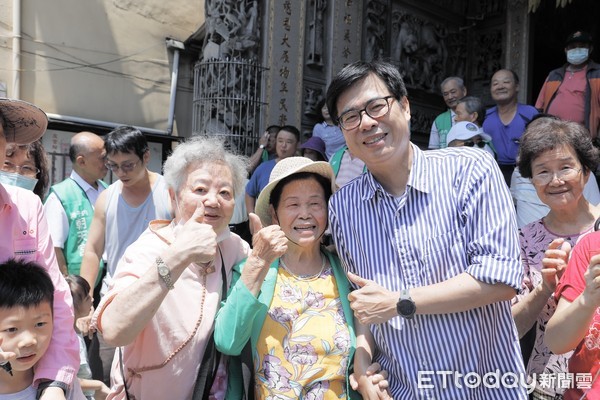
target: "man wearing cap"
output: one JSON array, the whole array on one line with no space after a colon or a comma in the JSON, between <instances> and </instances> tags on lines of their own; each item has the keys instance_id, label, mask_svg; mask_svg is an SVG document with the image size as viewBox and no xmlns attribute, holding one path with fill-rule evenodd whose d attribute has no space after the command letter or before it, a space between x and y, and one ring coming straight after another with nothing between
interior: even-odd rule
<instances>
[{"instance_id":1,"label":"man wearing cap","mask_svg":"<svg viewBox=\"0 0 600 400\"><path fill-rule=\"evenodd\" d=\"M441 93L445 102L449 109L437 116L434 121L431 128L430 137L428 148L431 149L447 148L447 142L446 137L451 127L453 126L455 117L455 110L459 100L468 94L462 78L452 76L445 79L440 85Z\"/></svg>"},{"instance_id":2,"label":"man wearing cap","mask_svg":"<svg viewBox=\"0 0 600 400\"><path fill-rule=\"evenodd\" d=\"M300 146L301 155L314 161L327 161L326 154L326 146L324 141L319 137L313 136Z\"/></svg>"},{"instance_id":3,"label":"man wearing cap","mask_svg":"<svg viewBox=\"0 0 600 400\"><path fill-rule=\"evenodd\" d=\"M71 385L78 386L76 376L79 366L79 343L73 327L72 299L69 288L59 269L49 233L41 201L33 192L14 186L0 184L0 225L2 232L0 243L0 261L4 262L11 258L17 258L37 263L49 273L55 287L53 312L54 326L51 343L47 351L35 367L34 383L43 394L41 399L63 399L67 398L84 399L83 393ZM46 114L39 108L23 101L0 98L0 164L4 163L6 144L12 142L19 144L28 144L40 138L45 132L48 122ZM9 361L17 355L10 352L16 349L5 349L6 353L0 352L0 361Z\"/></svg>"},{"instance_id":4,"label":"man wearing cap","mask_svg":"<svg viewBox=\"0 0 600 400\"><path fill-rule=\"evenodd\" d=\"M542 112L557 116L562 119L581 123L588 128L593 139L597 138L600 128L600 65L589 59L593 49L593 40L591 34L577 30L567 38L564 49L568 63L550 72L538 96L535 107Z\"/></svg>"},{"instance_id":5,"label":"man wearing cap","mask_svg":"<svg viewBox=\"0 0 600 400\"><path fill-rule=\"evenodd\" d=\"M496 156L493 150L490 146L491 140L491 136L487 134L478 126L474 123L466 121L459 121L450 130L447 137L448 147L472 147L481 149L489 153L493 156Z\"/></svg>"}]
</instances>

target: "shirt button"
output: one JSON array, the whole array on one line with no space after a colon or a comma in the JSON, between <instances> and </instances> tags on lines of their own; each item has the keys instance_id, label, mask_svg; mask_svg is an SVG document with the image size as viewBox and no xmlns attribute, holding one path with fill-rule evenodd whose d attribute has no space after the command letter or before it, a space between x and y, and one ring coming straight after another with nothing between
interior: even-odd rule
<instances>
[{"instance_id":1,"label":"shirt button","mask_svg":"<svg viewBox=\"0 0 600 400\"><path fill-rule=\"evenodd\" d=\"M208 274L213 273L214 271L214 267L209 267L205 270L206 274Z\"/></svg>"}]
</instances>

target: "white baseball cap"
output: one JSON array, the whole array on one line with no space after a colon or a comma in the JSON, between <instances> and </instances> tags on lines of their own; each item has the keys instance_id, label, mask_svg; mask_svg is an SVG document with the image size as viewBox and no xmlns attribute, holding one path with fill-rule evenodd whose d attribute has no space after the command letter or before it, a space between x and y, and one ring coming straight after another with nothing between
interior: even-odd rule
<instances>
[{"instance_id":1,"label":"white baseball cap","mask_svg":"<svg viewBox=\"0 0 600 400\"><path fill-rule=\"evenodd\" d=\"M485 133L480 127L475 124L471 122L465 121L461 121L453 125L448 134L447 139L448 144L455 140L461 140L465 141L470 139L478 135L485 141L489 143L492 139L491 136Z\"/></svg>"}]
</instances>

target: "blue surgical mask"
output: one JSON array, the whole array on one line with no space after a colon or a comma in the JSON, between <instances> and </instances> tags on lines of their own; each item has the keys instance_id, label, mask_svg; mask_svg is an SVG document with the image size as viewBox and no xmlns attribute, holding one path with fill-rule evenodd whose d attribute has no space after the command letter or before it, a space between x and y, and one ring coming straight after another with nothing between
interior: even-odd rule
<instances>
[{"instance_id":1,"label":"blue surgical mask","mask_svg":"<svg viewBox=\"0 0 600 400\"><path fill-rule=\"evenodd\" d=\"M573 49L567 50L567 59L568 63L574 65L578 65L582 64L588 60L589 54L589 49L587 48L575 48Z\"/></svg>"},{"instance_id":2,"label":"blue surgical mask","mask_svg":"<svg viewBox=\"0 0 600 400\"><path fill-rule=\"evenodd\" d=\"M11 173L3 171L0 171L0 183L20 187L27 190L33 191L39 179L31 178L15 173Z\"/></svg>"}]
</instances>

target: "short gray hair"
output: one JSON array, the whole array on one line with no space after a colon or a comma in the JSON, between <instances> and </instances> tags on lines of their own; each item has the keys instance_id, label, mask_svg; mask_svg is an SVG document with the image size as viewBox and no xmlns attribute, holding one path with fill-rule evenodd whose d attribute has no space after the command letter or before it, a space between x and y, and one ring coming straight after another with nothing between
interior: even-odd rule
<instances>
[{"instance_id":1,"label":"short gray hair","mask_svg":"<svg viewBox=\"0 0 600 400\"><path fill-rule=\"evenodd\" d=\"M243 191L247 172L248 159L244 156L235 154L226 149L223 141L214 137L199 136L201 137L194 137L178 145L173 152L167 159L164 164L163 173L167 185L177 193L180 189L184 179L187 175L186 169L191 165L216 164L224 164L230 168L233 179L233 185L234 197Z\"/></svg>"},{"instance_id":2,"label":"short gray hair","mask_svg":"<svg viewBox=\"0 0 600 400\"><path fill-rule=\"evenodd\" d=\"M455 81L459 87L460 89L465 88L464 81L462 78L455 76L450 76L443 80L440 85L440 90L442 90L443 86L447 84L447 83L451 81Z\"/></svg>"}]
</instances>

